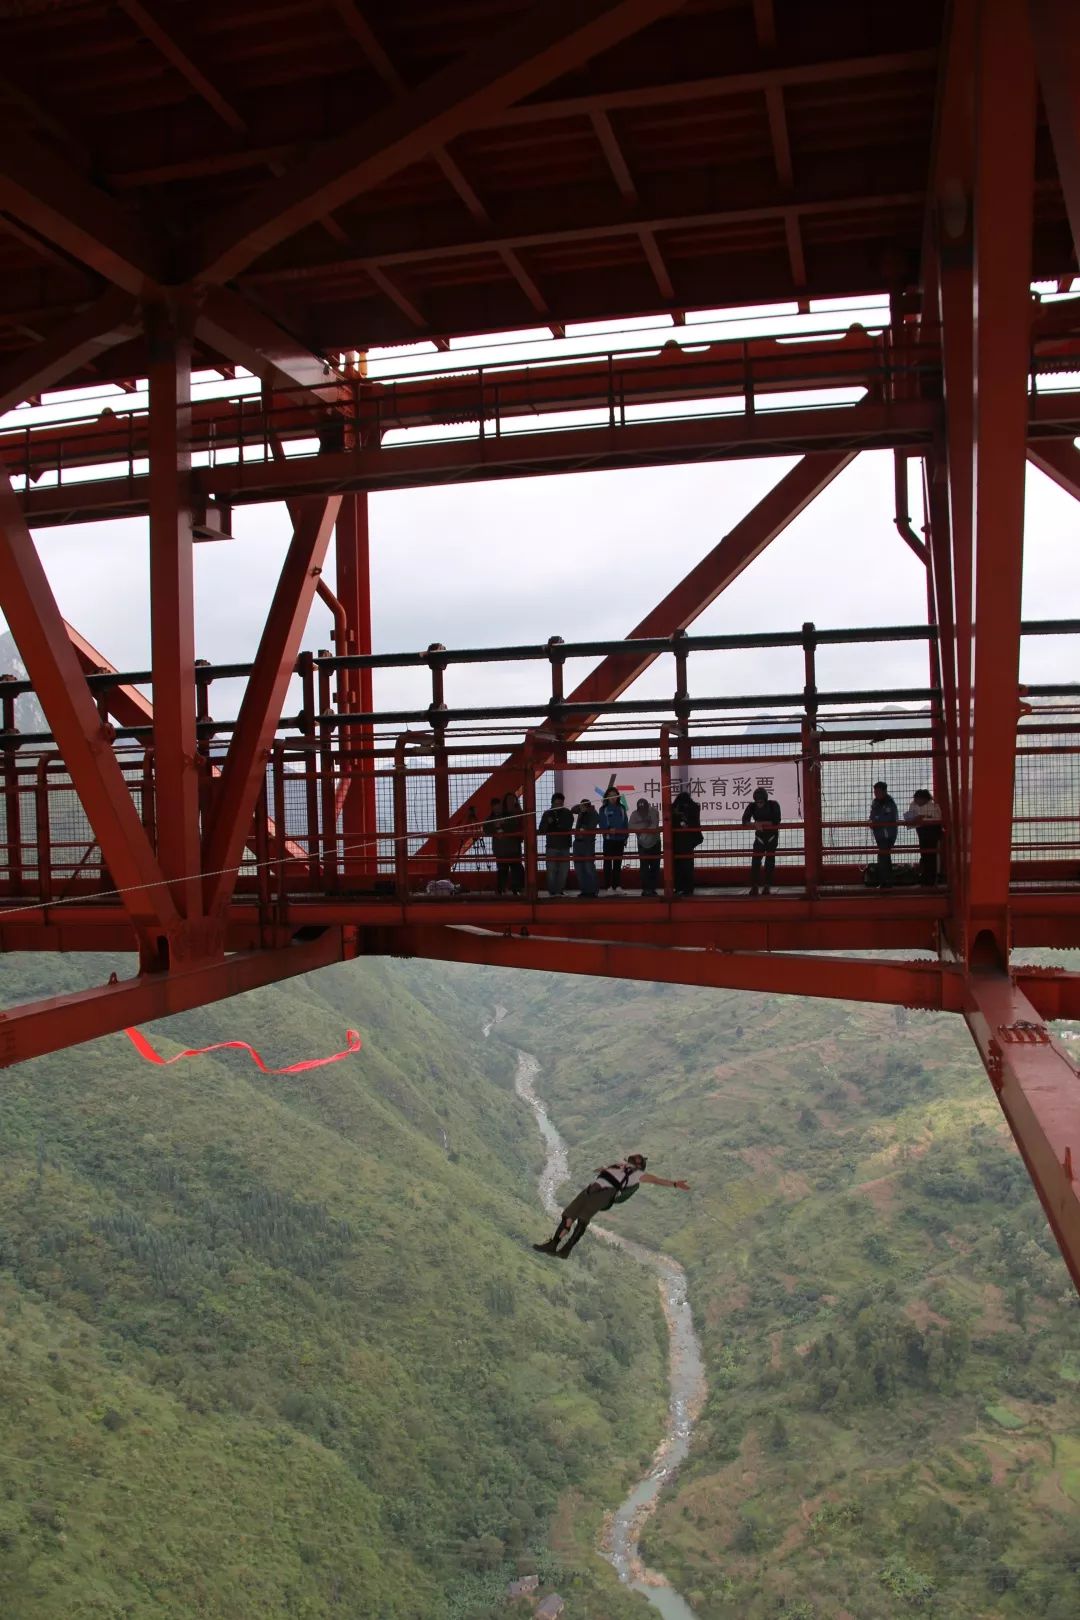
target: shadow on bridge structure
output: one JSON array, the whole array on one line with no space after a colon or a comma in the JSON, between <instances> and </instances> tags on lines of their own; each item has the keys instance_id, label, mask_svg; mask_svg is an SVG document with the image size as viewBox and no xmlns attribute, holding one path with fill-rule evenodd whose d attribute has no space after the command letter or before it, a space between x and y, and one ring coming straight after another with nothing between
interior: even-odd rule
<instances>
[{"instance_id":1,"label":"shadow on bridge structure","mask_svg":"<svg viewBox=\"0 0 1080 1620\"><path fill-rule=\"evenodd\" d=\"M139 5L100 8L63 30L33 7L2 24L13 82L0 180L5 272L0 324L0 601L28 675L0 683L0 950L136 952L131 979L3 1010L0 1065L348 958L385 954L901 1004L964 1017L1075 1280L1080 1284L1080 1078L1051 1022L1080 1016L1080 974L1021 964L1014 951L1080 947L1080 618L1021 620L1025 473L1029 462L1080 498L1080 299L1071 296L1080 239L1080 11L1067 0L958 0L881 9L823 0L809 39L793 8L758 0L717 8L660 0L504 0L484 38L409 0L376 28L352 0L329 5L318 70L289 16L268 19L259 51L222 45L239 0L199 1L177 31ZM420 486L771 456L799 458L704 558L664 544L671 589L621 640L373 654L367 497ZM896 531L926 572L926 623L855 630L806 624L760 635L693 635L694 622L864 450L893 453ZM31 530L130 516L147 520L151 667L121 671L62 616ZM237 508L286 502L293 531L253 661L213 666L195 658L194 546L229 541ZM573 877L561 893L537 818L559 782L579 798L615 778L658 806L661 870L642 884L631 837L622 887L583 904ZM867 886L869 785L881 776L900 802L925 787L942 809L942 840L923 882ZM918 643L926 677L917 687L841 690L818 683L821 648ZM798 690L708 694L693 668L767 647L802 654ZM751 895L741 806L759 783L783 799L784 821L770 895ZM454 708L453 670L527 664L536 683L523 703ZM431 701L415 709L377 710L375 670L425 668ZM1058 684L1020 686L1021 638L1053 637L1065 651ZM797 324L823 301L877 296L886 313L834 331ZM664 336L583 344L573 323L666 317ZM690 894L671 804L683 787L703 806ZM490 805L510 792L520 798L511 850L492 847ZM300 650L316 596L333 612L334 650ZM494 361L462 342L529 326L535 339ZM726 339L702 315L753 306L757 323ZM374 347L420 343L428 358L368 359ZM47 724L18 727L19 701L34 693ZM212 714L224 681L243 683L240 705ZM662 698L636 684L654 665L671 679ZM918 860L900 828L895 875Z\"/></svg>"}]
</instances>

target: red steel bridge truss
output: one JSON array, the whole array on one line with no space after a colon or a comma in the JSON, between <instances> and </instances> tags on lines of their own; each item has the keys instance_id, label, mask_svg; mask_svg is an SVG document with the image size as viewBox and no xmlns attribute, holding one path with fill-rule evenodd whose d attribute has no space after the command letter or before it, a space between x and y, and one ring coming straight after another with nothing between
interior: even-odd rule
<instances>
[{"instance_id":1,"label":"red steel bridge truss","mask_svg":"<svg viewBox=\"0 0 1080 1620\"><path fill-rule=\"evenodd\" d=\"M1021 637L1080 634L1080 620L1021 622L1024 484L1029 460L1080 499L1080 298L1070 298L1080 242L1080 12L1070 0L915 0L903 8L777 0L401 1L385 19L353 0L307 0L271 13L244 0L25 0L0 18L7 72L0 95L0 604L30 677L0 684L0 949L137 951L137 976L0 1014L0 1065L336 961L376 953L889 1002L964 1016L1076 1282L1080 1283L1080 1076L1048 1022L1080 1015L1080 973L1021 965L1014 950L1080 947L1080 661L1065 657L1058 685L1019 686ZM800 459L620 642L372 655L367 495L420 485L770 455ZM765 636L695 637L697 618L863 449L894 452L897 532L926 568L927 623L856 632L805 625ZM548 898L534 812L559 770L609 774L638 763L654 771L664 815L662 893L652 900ZM30 530L125 515L149 520L151 668L120 672L61 616ZM293 533L253 663L212 667L195 659L193 546L227 539L236 506L287 502ZM769 900L747 898L745 833L706 819L693 898L674 894L671 784L748 763L798 779ZM867 787L880 774L903 796L928 785L944 809L943 882L927 888L865 889ZM688 311L870 294L888 299L888 324L805 339L688 343ZM662 346L476 367L446 351L461 336L658 313L673 323ZM925 684L902 690L827 690L816 677L821 646L908 640L926 648ZM799 690L705 698L690 679L696 655L764 646L802 650ZM456 710L447 696L457 665L529 659L541 671L533 704ZM524 889L502 897L477 821L504 790L524 796ZM430 705L376 712L371 672L412 663L430 671ZM433 344L430 372L375 378L364 352L417 339ZM316 593L334 614L334 654L299 652ZM213 718L215 682L245 679L236 719ZM632 696L635 681L657 661L672 675L666 697ZM49 729L17 729L16 701L32 688ZM566 662L593 659L591 673L568 691ZM913 472L922 479L922 523L907 510ZM334 544L336 592L321 576ZM110 383L108 410L85 392Z\"/></svg>"}]
</instances>

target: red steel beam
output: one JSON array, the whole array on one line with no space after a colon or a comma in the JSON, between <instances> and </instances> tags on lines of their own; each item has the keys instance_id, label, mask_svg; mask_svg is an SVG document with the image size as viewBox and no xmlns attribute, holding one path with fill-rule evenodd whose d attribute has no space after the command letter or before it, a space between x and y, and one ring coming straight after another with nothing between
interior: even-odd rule
<instances>
[{"instance_id":1,"label":"red steel beam","mask_svg":"<svg viewBox=\"0 0 1080 1620\"><path fill-rule=\"evenodd\" d=\"M452 260L578 244L588 247L647 231L654 234L737 227L786 220L903 210L923 203L923 192L914 188L906 165L901 175L879 174L875 189L853 192L845 169L797 194L749 175L726 191L724 207L717 207L715 193L695 172L667 183L633 212L611 194L610 186L583 188L580 194L564 191L556 202L518 203L516 216L504 217L500 231L482 237L456 220L441 227L434 221L418 244L414 230L395 220L368 233L364 254L318 260L309 254L255 268L246 279L259 288L330 279L359 272L448 265Z\"/></svg>"},{"instance_id":2,"label":"red steel beam","mask_svg":"<svg viewBox=\"0 0 1080 1620\"><path fill-rule=\"evenodd\" d=\"M629 633L630 638L666 636L687 628L854 459L855 451L804 456L757 504ZM608 655L568 696L566 702L603 704L619 698L655 661L657 654L628 653ZM519 751L502 764L472 796L472 802L486 806L491 798L519 788L523 761ZM594 714L576 714L572 723L557 729L567 742L585 733L598 717ZM553 757L551 749L534 748L534 761L538 769ZM454 827L467 824L469 805L464 805L451 817ZM430 839L418 853L422 856L433 854L436 843ZM471 840L459 838L456 845L458 852Z\"/></svg>"},{"instance_id":3,"label":"red steel beam","mask_svg":"<svg viewBox=\"0 0 1080 1620\"><path fill-rule=\"evenodd\" d=\"M17 499L6 476L0 475L0 605L46 714L74 786L83 805L108 868L134 922L145 936L168 935L177 923L176 910L108 738L102 735L102 726Z\"/></svg>"},{"instance_id":4,"label":"red steel beam","mask_svg":"<svg viewBox=\"0 0 1080 1620\"><path fill-rule=\"evenodd\" d=\"M972 717L970 783L965 818L969 831L966 878L968 961L978 960L984 946L1008 962L1008 903L1014 795L1014 737L1019 714L1019 660L1026 451L1027 447L1031 255L1036 101L1034 67L1025 0L996 0L981 11L977 58L974 310L974 575L972 583Z\"/></svg>"},{"instance_id":5,"label":"red steel beam","mask_svg":"<svg viewBox=\"0 0 1080 1620\"><path fill-rule=\"evenodd\" d=\"M140 296L159 279L159 254L136 220L117 201L85 179L77 170L21 134L6 141L0 177L0 206L108 282Z\"/></svg>"},{"instance_id":6,"label":"red steel beam","mask_svg":"<svg viewBox=\"0 0 1080 1620\"><path fill-rule=\"evenodd\" d=\"M110 717L123 727L153 725L153 705L134 685L122 684L109 687L103 695L104 706ZM81 670L86 675L102 673L115 674L117 669L67 621L63 621L65 631L78 659Z\"/></svg>"},{"instance_id":7,"label":"red steel beam","mask_svg":"<svg viewBox=\"0 0 1080 1620\"><path fill-rule=\"evenodd\" d=\"M508 107L679 7L683 0L545 0L486 46L478 47L405 96L257 192L210 227L196 267L198 279L226 281L303 226L379 184L468 129L485 113Z\"/></svg>"},{"instance_id":8,"label":"red steel beam","mask_svg":"<svg viewBox=\"0 0 1080 1620\"><path fill-rule=\"evenodd\" d=\"M1080 12L1074 0L1029 0L1039 80L1054 147L1060 181L1072 234L1075 253L1080 260Z\"/></svg>"},{"instance_id":9,"label":"red steel beam","mask_svg":"<svg viewBox=\"0 0 1080 1620\"><path fill-rule=\"evenodd\" d=\"M692 104L720 97L744 97L766 91L769 87L805 87L838 82L856 81L931 70L938 64L938 50L932 47L854 57L756 67L747 71L690 79L662 78L655 82L619 88L600 86L576 96L555 96L479 114L471 127L479 129L588 118L598 108L606 111L635 110L664 105Z\"/></svg>"},{"instance_id":10,"label":"red steel beam","mask_svg":"<svg viewBox=\"0 0 1080 1620\"><path fill-rule=\"evenodd\" d=\"M1040 441L1028 445L1028 461L1051 479L1060 487L1075 498L1080 499L1080 449L1070 440Z\"/></svg>"},{"instance_id":11,"label":"red steel beam","mask_svg":"<svg viewBox=\"0 0 1080 1620\"><path fill-rule=\"evenodd\" d=\"M110 349L134 336L141 326L133 296L117 288L108 290L97 300L24 354L20 354L0 367L0 412L5 412L70 377Z\"/></svg>"},{"instance_id":12,"label":"red steel beam","mask_svg":"<svg viewBox=\"0 0 1080 1620\"><path fill-rule=\"evenodd\" d=\"M267 751L275 732L327 550L343 499L339 495L300 503L294 535L284 562L217 788L206 851L207 903L209 911L221 912L232 894L266 764Z\"/></svg>"},{"instance_id":13,"label":"red steel beam","mask_svg":"<svg viewBox=\"0 0 1080 1620\"><path fill-rule=\"evenodd\" d=\"M395 954L625 980L673 983L902 1005L937 1010L959 1011L962 1004L962 979L958 970L940 963L899 961L664 947L515 935L472 928L431 926L394 930L384 945Z\"/></svg>"},{"instance_id":14,"label":"red steel beam","mask_svg":"<svg viewBox=\"0 0 1080 1620\"><path fill-rule=\"evenodd\" d=\"M328 359L312 352L244 297L227 287L197 289L196 336L227 359L244 366L270 387L289 390L295 400L297 388L311 390L322 402L337 402L341 374Z\"/></svg>"},{"instance_id":15,"label":"red steel beam","mask_svg":"<svg viewBox=\"0 0 1080 1620\"><path fill-rule=\"evenodd\" d=\"M170 28L166 29L151 9L137 0L118 0L118 5L128 16L134 25L158 50L194 90L236 134L247 134L247 123L198 65L177 34L177 19L174 13L170 20Z\"/></svg>"},{"instance_id":16,"label":"red steel beam","mask_svg":"<svg viewBox=\"0 0 1080 1620\"><path fill-rule=\"evenodd\" d=\"M1050 1036L1035 1005L1005 973L973 971L964 981L964 1016L977 1045L1004 1114L1037 1191L1075 1284L1080 1289L1080 1075L1064 1048Z\"/></svg>"},{"instance_id":17,"label":"red steel beam","mask_svg":"<svg viewBox=\"0 0 1080 1620\"><path fill-rule=\"evenodd\" d=\"M191 341L181 316L156 307L147 311L150 455L149 462L150 617L152 650L154 782L158 858L169 881L176 907L189 921L201 916L202 898L194 628L194 563L191 488Z\"/></svg>"},{"instance_id":18,"label":"red steel beam","mask_svg":"<svg viewBox=\"0 0 1080 1620\"><path fill-rule=\"evenodd\" d=\"M159 973L145 973L136 978L11 1007L0 1015L0 1068L121 1030L127 1027L203 1005L343 960L348 951L347 930L330 926L315 939L281 948L239 953L216 962Z\"/></svg>"},{"instance_id":19,"label":"red steel beam","mask_svg":"<svg viewBox=\"0 0 1080 1620\"><path fill-rule=\"evenodd\" d=\"M416 487L422 484L613 468L740 458L759 455L928 445L941 417L934 402L902 401L886 404L870 401L843 407L767 411L494 436L357 449L274 463L222 464L197 476L203 492L239 503L282 498L294 492ZM36 523L44 512L78 510L83 502L95 504L95 487L27 492L27 510ZM1066 409L1063 396L1054 396L1058 414Z\"/></svg>"}]
</instances>

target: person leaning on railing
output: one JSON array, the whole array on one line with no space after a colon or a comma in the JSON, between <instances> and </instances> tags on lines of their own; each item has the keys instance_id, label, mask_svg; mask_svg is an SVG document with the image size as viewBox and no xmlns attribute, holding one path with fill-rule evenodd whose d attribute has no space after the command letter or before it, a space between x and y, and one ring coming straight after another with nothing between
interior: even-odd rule
<instances>
[{"instance_id":1,"label":"person leaning on railing","mask_svg":"<svg viewBox=\"0 0 1080 1620\"><path fill-rule=\"evenodd\" d=\"M553 897L563 895L569 875L571 836L573 825L573 814L566 806L563 793L557 792L552 795L550 808L544 811L540 821L538 831L546 840L546 876L548 892Z\"/></svg>"},{"instance_id":2,"label":"person leaning on railing","mask_svg":"<svg viewBox=\"0 0 1080 1620\"><path fill-rule=\"evenodd\" d=\"M506 792L493 825L492 844L497 866L496 887L499 896L509 889L513 895L521 895L525 886L525 871L522 859L524 820L521 804L513 792Z\"/></svg>"},{"instance_id":3,"label":"person leaning on railing","mask_svg":"<svg viewBox=\"0 0 1080 1620\"><path fill-rule=\"evenodd\" d=\"M869 812L868 822L878 851L877 864L881 886L887 886L893 882L892 850L898 835L899 814L897 806L884 781L876 781L873 786L873 797Z\"/></svg>"},{"instance_id":4,"label":"person leaning on railing","mask_svg":"<svg viewBox=\"0 0 1080 1620\"><path fill-rule=\"evenodd\" d=\"M641 891L642 897L656 897L661 867L661 844L658 809L646 798L642 797L637 800L636 808L629 816L629 830L636 833L640 861Z\"/></svg>"},{"instance_id":5,"label":"person leaning on railing","mask_svg":"<svg viewBox=\"0 0 1080 1620\"><path fill-rule=\"evenodd\" d=\"M938 879L938 854L942 836L942 810L928 790L920 789L915 792L910 805L903 818L905 823L914 827L920 847L919 884L927 886L935 884Z\"/></svg>"}]
</instances>

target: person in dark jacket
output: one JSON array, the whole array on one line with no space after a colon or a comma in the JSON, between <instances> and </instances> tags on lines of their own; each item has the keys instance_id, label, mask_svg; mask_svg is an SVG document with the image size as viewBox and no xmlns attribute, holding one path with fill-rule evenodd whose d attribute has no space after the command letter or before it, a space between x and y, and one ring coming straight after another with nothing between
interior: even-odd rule
<instances>
[{"instance_id":1,"label":"person in dark jacket","mask_svg":"<svg viewBox=\"0 0 1080 1620\"><path fill-rule=\"evenodd\" d=\"M588 799L582 799L578 805L573 843L574 866L580 898L596 898L598 891L598 880L596 868L596 834L599 824L598 814Z\"/></svg>"},{"instance_id":2,"label":"person in dark jacket","mask_svg":"<svg viewBox=\"0 0 1080 1620\"><path fill-rule=\"evenodd\" d=\"M884 886L891 884L893 878L892 851L897 839L899 819L898 809L894 799L889 794L887 785L883 780L873 784L873 797L869 812L868 822L878 851L877 864L880 882Z\"/></svg>"},{"instance_id":3,"label":"person in dark jacket","mask_svg":"<svg viewBox=\"0 0 1080 1620\"><path fill-rule=\"evenodd\" d=\"M674 886L676 896L693 896L695 886L694 851L703 841L704 836L700 830L700 806L687 791L681 791L674 800L672 807Z\"/></svg>"},{"instance_id":4,"label":"person in dark jacket","mask_svg":"<svg viewBox=\"0 0 1080 1620\"><path fill-rule=\"evenodd\" d=\"M621 884L621 872L628 834L628 816L618 788L612 785L605 791L603 803L599 813L599 826L603 834L603 887L615 894L624 894Z\"/></svg>"},{"instance_id":5,"label":"person in dark jacket","mask_svg":"<svg viewBox=\"0 0 1080 1620\"><path fill-rule=\"evenodd\" d=\"M654 1185L689 1191L689 1184L683 1180L669 1181L646 1173L646 1157L641 1154L631 1154L626 1159L598 1169L592 1182L570 1202L562 1212L555 1234L546 1242L532 1245L539 1252L568 1258L594 1216L629 1198L640 1185ZM568 1237L562 1248L558 1246Z\"/></svg>"},{"instance_id":6,"label":"person in dark jacket","mask_svg":"<svg viewBox=\"0 0 1080 1620\"><path fill-rule=\"evenodd\" d=\"M553 897L563 895L569 874L573 814L565 805L565 799L562 793L557 792L552 795L550 808L544 811L539 824L539 833L546 838L546 876L548 892Z\"/></svg>"},{"instance_id":7,"label":"person in dark jacket","mask_svg":"<svg viewBox=\"0 0 1080 1620\"><path fill-rule=\"evenodd\" d=\"M755 831L751 868L751 895L769 894L775 865L775 854L778 844L782 815L780 805L771 798L763 786L755 790L752 800L745 807L742 818L742 825L754 824ZM764 860L763 883L759 887Z\"/></svg>"},{"instance_id":8,"label":"person in dark jacket","mask_svg":"<svg viewBox=\"0 0 1080 1620\"><path fill-rule=\"evenodd\" d=\"M524 833L522 808L515 794L508 791L502 801L494 827L492 842L497 865L496 888L500 895L508 890L515 896L522 894L525 886L525 871L522 859L522 850Z\"/></svg>"}]
</instances>

